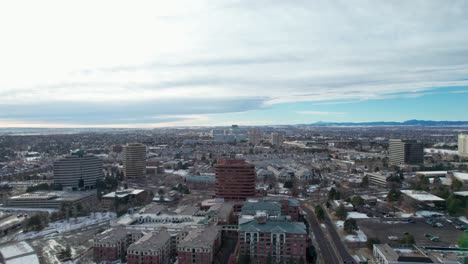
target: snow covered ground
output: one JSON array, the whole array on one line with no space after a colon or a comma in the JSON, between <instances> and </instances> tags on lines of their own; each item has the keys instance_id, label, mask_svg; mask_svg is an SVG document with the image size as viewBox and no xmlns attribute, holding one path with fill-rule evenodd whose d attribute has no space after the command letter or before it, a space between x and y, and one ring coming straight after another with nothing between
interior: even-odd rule
<instances>
[{"instance_id":1,"label":"snow covered ground","mask_svg":"<svg viewBox=\"0 0 468 264\"><path fill-rule=\"evenodd\" d=\"M33 231L31 232L19 234L14 240L21 241L26 239L30 239L42 236L54 235L73 230L83 228L87 226L92 225L103 223L116 218L116 214L109 212L104 213L98 212L92 214L89 216L75 218L71 218L67 221L68 220L62 220L50 223L48 227L38 232Z\"/></svg>"},{"instance_id":2,"label":"snow covered ground","mask_svg":"<svg viewBox=\"0 0 468 264\"><path fill-rule=\"evenodd\" d=\"M417 211L415 214L416 216L421 217L429 217L437 215L442 216L443 214L438 212L430 211Z\"/></svg>"},{"instance_id":3,"label":"snow covered ground","mask_svg":"<svg viewBox=\"0 0 468 264\"><path fill-rule=\"evenodd\" d=\"M366 214L357 212L348 212L347 218L361 219L362 218L369 218Z\"/></svg>"},{"instance_id":4,"label":"snow covered ground","mask_svg":"<svg viewBox=\"0 0 468 264\"><path fill-rule=\"evenodd\" d=\"M338 220L340 221L336 221L335 224L337 228L341 228L341 230L344 226L344 221Z\"/></svg>"},{"instance_id":5,"label":"snow covered ground","mask_svg":"<svg viewBox=\"0 0 468 264\"><path fill-rule=\"evenodd\" d=\"M357 233L355 234L346 235L345 240L351 242L365 242L367 241L367 237L362 230L358 230L354 233Z\"/></svg>"}]
</instances>

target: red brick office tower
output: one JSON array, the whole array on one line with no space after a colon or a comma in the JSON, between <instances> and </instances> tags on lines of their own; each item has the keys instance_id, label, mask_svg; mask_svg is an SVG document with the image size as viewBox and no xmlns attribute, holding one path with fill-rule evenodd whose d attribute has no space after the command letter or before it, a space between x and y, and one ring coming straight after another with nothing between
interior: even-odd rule
<instances>
[{"instance_id":1,"label":"red brick office tower","mask_svg":"<svg viewBox=\"0 0 468 264\"><path fill-rule=\"evenodd\" d=\"M224 198L225 200L238 201L246 200L246 198L255 196L255 183L256 177L255 170L255 166L246 162L244 159L231 159L227 160L219 160L215 167L216 181L215 188L216 198Z\"/></svg>"}]
</instances>

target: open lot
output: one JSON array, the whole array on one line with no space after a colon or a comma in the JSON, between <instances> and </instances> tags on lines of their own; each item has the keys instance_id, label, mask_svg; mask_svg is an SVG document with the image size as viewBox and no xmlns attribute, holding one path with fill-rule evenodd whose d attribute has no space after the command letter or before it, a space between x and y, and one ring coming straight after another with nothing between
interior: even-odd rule
<instances>
[{"instance_id":1,"label":"open lot","mask_svg":"<svg viewBox=\"0 0 468 264\"><path fill-rule=\"evenodd\" d=\"M462 235L463 231L457 229L451 225L445 220L441 218L436 220L445 226L439 227L434 227L424 222L424 218L416 218L414 223L406 223L394 218L370 218L368 219L356 219L361 230L364 231L368 238L378 238L383 243L398 243L398 241L392 241L387 237L392 236L397 236L398 239L402 238L405 232L413 235L417 244L423 245L444 246L456 245L460 236ZM429 238L425 236L426 234L439 237L441 241L437 242L432 242Z\"/></svg>"}]
</instances>

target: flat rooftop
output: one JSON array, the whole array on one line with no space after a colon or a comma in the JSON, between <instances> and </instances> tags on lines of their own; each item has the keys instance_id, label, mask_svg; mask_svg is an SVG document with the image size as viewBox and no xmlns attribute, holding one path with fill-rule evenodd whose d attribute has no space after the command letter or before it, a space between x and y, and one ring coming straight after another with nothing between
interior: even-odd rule
<instances>
[{"instance_id":1,"label":"flat rooftop","mask_svg":"<svg viewBox=\"0 0 468 264\"><path fill-rule=\"evenodd\" d=\"M460 180L464 181L468 181L468 173L466 173L454 172L453 175Z\"/></svg>"},{"instance_id":2,"label":"flat rooftop","mask_svg":"<svg viewBox=\"0 0 468 264\"><path fill-rule=\"evenodd\" d=\"M444 201L446 201L445 200L439 197L424 191L408 190L401 190L402 193L416 200L424 202Z\"/></svg>"},{"instance_id":3,"label":"flat rooftop","mask_svg":"<svg viewBox=\"0 0 468 264\"><path fill-rule=\"evenodd\" d=\"M114 192L111 192L101 197L106 198L113 198L117 197L119 198L123 198L129 195L137 195L144 192L144 190L138 189L127 189L118 191Z\"/></svg>"}]
</instances>

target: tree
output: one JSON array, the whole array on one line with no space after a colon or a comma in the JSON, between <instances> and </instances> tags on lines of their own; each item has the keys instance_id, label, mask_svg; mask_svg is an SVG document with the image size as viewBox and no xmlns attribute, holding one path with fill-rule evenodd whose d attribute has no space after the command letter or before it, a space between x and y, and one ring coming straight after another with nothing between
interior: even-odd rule
<instances>
[{"instance_id":1,"label":"tree","mask_svg":"<svg viewBox=\"0 0 468 264\"><path fill-rule=\"evenodd\" d=\"M328 199L331 200L335 200L336 193L337 193L336 189L332 187L329 192L328 195Z\"/></svg>"},{"instance_id":2,"label":"tree","mask_svg":"<svg viewBox=\"0 0 468 264\"><path fill-rule=\"evenodd\" d=\"M28 230L40 231L41 230L47 225L47 220L41 214L37 214L28 218L25 223L25 229Z\"/></svg>"},{"instance_id":3,"label":"tree","mask_svg":"<svg viewBox=\"0 0 468 264\"><path fill-rule=\"evenodd\" d=\"M377 238L369 238L366 243L367 248L371 250L373 249L373 245L375 244L379 244L381 243L379 239Z\"/></svg>"},{"instance_id":4,"label":"tree","mask_svg":"<svg viewBox=\"0 0 468 264\"><path fill-rule=\"evenodd\" d=\"M413 236L414 235L412 235L408 233L406 233L400 241L401 244L405 244L409 245L411 244L415 244L415 240Z\"/></svg>"},{"instance_id":5,"label":"tree","mask_svg":"<svg viewBox=\"0 0 468 264\"><path fill-rule=\"evenodd\" d=\"M462 182L457 179L454 178L452 181L452 185L451 186L452 190L456 192L457 191L458 191L462 188L463 184Z\"/></svg>"},{"instance_id":6,"label":"tree","mask_svg":"<svg viewBox=\"0 0 468 264\"><path fill-rule=\"evenodd\" d=\"M468 233L463 233L459 240L459 244L458 242L460 248L468 248Z\"/></svg>"},{"instance_id":7,"label":"tree","mask_svg":"<svg viewBox=\"0 0 468 264\"><path fill-rule=\"evenodd\" d=\"M160 188L158 191L158 193L160 196L164 195L165 191L164 193L164 189Z\"/></svg>"},{"instance_id":8,"label":"tree","mask_svg":"<svg viewBox=\"0 0 468 264\"><path fill-rule=\"evenodd\" d=\"M368 176L364 176L361 183L361 187L368 187L369 183Z\"/></svg>"},{"instance_id":9,"label":"tree","mask_svg":"<svg viewBox=\"0 0 468 264\"><path fill-rule=\"evenodd\" d=\"M351 202L354 208L355 207L356 207L364 205L364 200L361 196L357 195L356 195L352 197Z\"/></svg>"},{"instance_id":10,"label":"tree","mask_svg":"<svg viewBox=\"0 0 468 264\"><path fill-rule=\"evenodd\" d=\"M395 202L399 200L401 195L401 192L393 188L389 191L389 192L387 196L387 201L391 202Z\"/></svg>"},{"instance_id":11,"label":"tree","mask_svg":"<svg viewBox=\"0 0 468 264\"><path fill-rule=\"evenodd\" d=\"M63 259L67 259L71 257L71 248L69 244L67 244L66 248L60 252L60 257Z\"/></svg>"},{"instance_id":12,"label":"tree","mask_svg":"<svg viewBox=\"0 0 468 264\"><path fill-rule=\"evenodd\" d=\"M460 211L464 209L463 201L457 198L452 194L447 199L447 211L450 215L454 215L458 213Z\"/></svg>"},{"instance_id":13,"label":"tree","mask_svg":"<svg viewBox=\"0 0 468 264\"><path fill-rule=\"evenodd\" d=\"M244 254L242 255L240 255L239 258L239 264L249 264L251 263L250 256L251 255Z\"/></svg>"},{"instance_id":14,"label":"tree","mask_svg":"<svg viewBox=\"0 0 468 264\"><path fill-rule=\"evenodd\" d=\"M324 219L325 215L323 208L319 205L317 205L316 207L315 205L315 210L314 210L316 215L318 219L318 220L322 221Z\"/></svg>"},{"instance_id":15,"label":"tree","mask_svg":"<svg viewBox=\"0 0 468 264\"><path fill-rule=\"evenodd\" d=\"M359 229L357 225L357 223L355 219L354 218L350 218L350 219L345 220L344 225L344 230L349 233L351 232Z\"/></svg>"},{"instance_id":16,"label":"tree","mask_svg":"<svg viewBox=\"0 0 468 264\"><path fill-rule=\"evenodd\" d=\"M292 181L289 181L285 182L283 187L286 188L291 189L293 186L293 182Z\"/></svg>"},{"instance_id":17,"label":"tree","mask_svg":"<svg viewBox=\"0 0 468 264\"><path fill-rule=\"evenodd\" d=\"M339 218L343 220L346 219L348 213L345 208L343 204L341 204L341 206L340 204L336 210L335 215Z\"/></svg>"}]
</instances>

